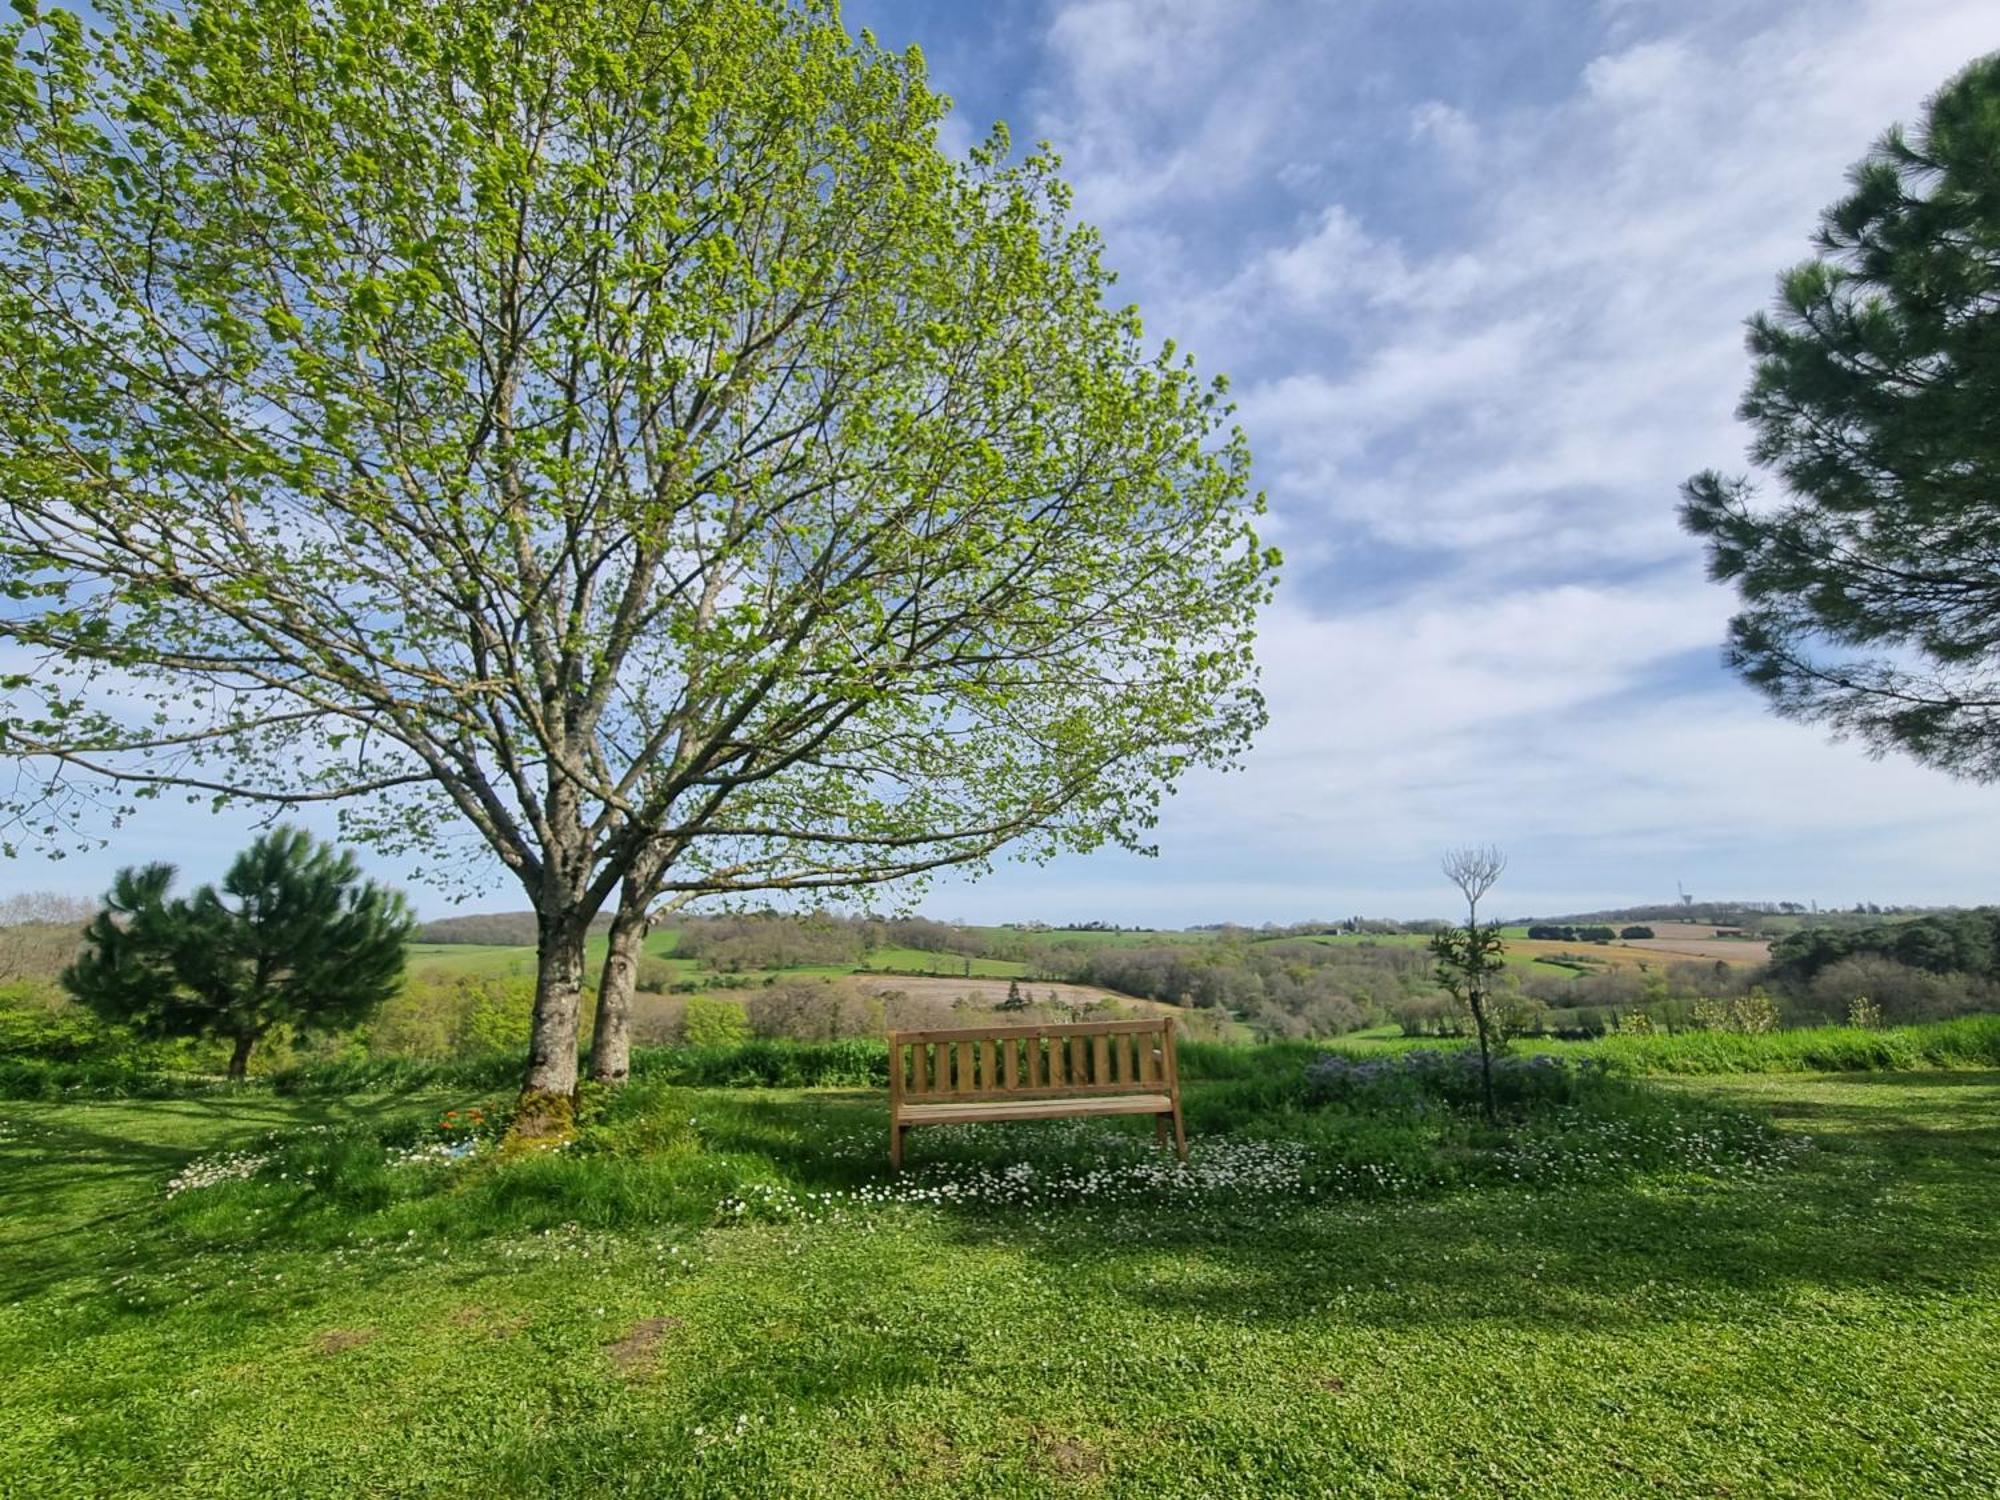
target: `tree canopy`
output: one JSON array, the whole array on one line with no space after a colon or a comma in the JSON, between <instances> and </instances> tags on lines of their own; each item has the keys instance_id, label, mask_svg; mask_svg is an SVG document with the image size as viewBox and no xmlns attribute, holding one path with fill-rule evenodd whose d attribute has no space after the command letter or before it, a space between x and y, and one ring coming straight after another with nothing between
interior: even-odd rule
<instances>
[{"instance_id":1,"label":"tree canopy","mask_svg":"<svg viewBox=\"0 0 2000 1500\"><path fill-rule=\"evenodd\" d=\"M1852 191L1823 215L1816 256L1783 276L1777 309L1752 319L1748 341L1756 366L1739 414L1754 427L1753 461L1778 475L1789 498L1762 508L1749 481L1704 472L1684 487L1683 524L1708 542L1711 575L1738 587L1744 606L1731 625L1728 660L1787 716L1825 723L1880 752L1897 748L1932 766L1984 781L2000 777L2000 53L1976 62L1932 99L1916 133L1893 128L1851 173Z\"/></svg>"},{"instance_id":2,"label":"tree canopy","mask_svg":"<svg viewBox=\"0 0 2000 1500\"><path fill-rule=\"evenodd\" d=\"M1249 645L1277 560L1254 536L1246 450L1220 389L1108 299L1111 279L1047 152L1015 156L1003 132L963 161L944 153L921 59L850 37L823 0L106 0L97 23L57 10L0 29L0 166L12 204L0 219L0 638L35 665L8 678L4 746L43 773L15 805L21 837L72 839L159 793L341 806L342 829L448 880L476 866L452 836L467 829L520 881L538 915L542 953L529 1087L561 1092L573 1081L586 926L615 904L592 1071L622 1077L619 1004L657 902L762 890L847 892L993 856L1142 843L1164 792L1193 767L1230 765L1264 716Z\"/></svg>"},{"instance_id":3,"label":"tree canopy","mask_svg":"<svg viewBox=\"0 0 2000 1500\"><path fill-rule=\"evenodd\" d=\"M353 855L314 839L302 830L280 827L258 838L232 864L219 888L204 884L185 899L169 896L177 871L164 862L122 870L85 935L84 950L64 975L65 987L99 1015L155 1036L221 1037L233 1043L230 1077L243 1077L255 1043L279 1025L331 1031L360 1023L395 992L413 922L401 895L362 879Z\"/></svg>"}]
</instances>

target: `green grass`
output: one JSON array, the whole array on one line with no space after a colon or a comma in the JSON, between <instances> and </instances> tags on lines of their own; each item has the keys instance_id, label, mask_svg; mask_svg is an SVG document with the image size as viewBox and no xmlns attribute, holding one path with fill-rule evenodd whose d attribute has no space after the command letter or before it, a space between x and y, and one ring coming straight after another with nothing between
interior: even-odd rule
<instances>
[{"instance_id":1,"label":"green grass","mask_svg":"<svg viewBox=\"0 0 2000 1500\"><path fill-rule=\"evenodd\" d=\"M1066 930L1048 929L1025 934L1028 941L1035 944L1066 945L1081 947L1145 947L1178 944L1197 944L1216 940L1221 935L1214 930L1192 931L1167 929L1155 930L1122 930L1118 931L1075 929ZM984 927L970 929L995 938L1002 939L1020 935L1001 928Z\"/></svg>"},{"instance_id":2,"label":"green grass","mask_svg":"<svg viewBox=\"0 0 2000 1500\"><path fill-rule=\"evenodd\" d=\"M2000 1066L2000 1015L1981 1015L1934 1023L1877 1029L1822 1027L1749 1035L1715 1032L1693 1032L1653 1036L1611 1035L1589 1042L1523 1040L1519 1049L1565 1056L1597 1055L1618 1071L1639 1075L1867 1071Z\"/></svg>"},{"instance_id":3,"label":"green grass","mask_svg":"<svg viewBox=\"0 0 2000 1500\"><path fill-rule=\"evenodd\" d=\"M535 950L527 947L471 944L411 944L408 949L409 972L418 977L434 974L533 980L535 972ZM671 928L650 934L644 949L649 956L666 961L675 983L729 982L724 988L742 984L758 985L772 979L841 977L858 971L853 964L805 965L779 970L759 969L724 975L702 960L674 958L680 934ZM969 962L971 977L996 978L1026 977L1030 966L1020 961L958 956L902 947L887 947L869 952L861 968L946 977L966 977ZM601 932L590 939L585 950L587 971L593 973L601 966L607 941Z\"/></svg>"},{"instance_id":4,"label":"green grass","mask_svg":"<svg viewBox=\"0 0 2000 1500\"><path fill-rule=\"evenodd\" d=\"M385 1143L419 1139L442 1109L478 1096L431 1082L340 1097L248 1091L197 1099L0 1104L0 1357L7 1371L0 1491L45 1496L658 1495L1973 1495L2000 1489L2000 1222L2000 1071L1741 1076L1629 1085L1597 1134L1530 1127L1508 1144L1468 1126L1302 1114L1288 1088L1300 1054L1284 1049L1191 1049L1190 1115L1214 1190L1064 1188L1016 1206L955 1204L946 1183L992 1181L1003 1162L1029 1159L1047 1176L1137 1171L1151 1158L1143 1136L1015 1127L916 1135L906 1201L884 1202L881 1099L873 1092L693 1089L659 1076L636 1084L572 1154L508 1165L384 1167ZM1433 1136L1446 1146L1430 1163L1560 1160L1565 1169L1516 1187L1494 1174L1368 1189L1356 1166ZM262 1145L275 1130L283 1177L223 1184L164 1199L162 1184L201 1155ZM1328 1164L1315 1192L1266 1189L1254 1168L1292 1150ZM1773 1120L1788 1146L1758 1168L1745 1109ZM1712 1155L1726 1125L1742 1151Z\"/></svg>"},{"instance_id":5,"label":"green grass","mask_svg":"<svg viewBox=\"0 0 2000 1500\"><path fill-rule=\"evenodd\" d=\"M1524 1036L1511 1044L1514 1051L1570 1058L1597 1057L1618 1073L1637 1076L1866 1071L2000 1067L2000 1015L1977 1015L1936 1022L1888 1028L1818 1027L1751 1035L1716 1032L1613 1034L1583 1042ZM1468 1039L1402 1035L1398 1028L1385 1026L1347 1034L1331 1041L1275 1044L1304 1056L1321 1049L1361 1056L1426 1048L1452 1048L1472 1045ZM1206 1060L1212 1054L1210 1044L1184 1043L1184 1053ZM1227 1068L1226 1059L1196 1065Z\"/></svg>"},{"instance_id":6,"label":"green grass","mask_svg":"<svg viewBox=\"0 0 2000 1500\"><path fill-rule=\"evenodd\" d=\"M890 970L948 977L969 977L977 977L1007 978L1027 976L1030 966L1019 961L959 956L901 947L885 947L871 951L866 958L866 967L873 970Z\"/></svg>"}]
</instances>

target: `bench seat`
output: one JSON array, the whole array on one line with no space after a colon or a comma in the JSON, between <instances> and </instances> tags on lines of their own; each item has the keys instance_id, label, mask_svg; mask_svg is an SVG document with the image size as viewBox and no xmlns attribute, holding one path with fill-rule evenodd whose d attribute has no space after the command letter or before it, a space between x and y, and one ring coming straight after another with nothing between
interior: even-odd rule
<instances>
[{"instance_id":1,"label":"bench seat","mask_svg":"<svg viewBox=\"0 0 2000 1500\"><path fill-rule=\"evenodd\" d=\"M1030 1121L1072 1117L1153 1116L1156 1141L1186 1161L1186 1137L1182 1120L1174 1018L1162 1014L1151 1019L1020 1026L989 1026L889 1033L890 1154L892 1169L901 1169L905 1133L915 1127L968 1123Z\"/></svg>"},{"instance_id":2,"label":"bench seat","mask_svg":"<svg viewBox=\"0 0 2000 1500\"><path fill-rule=\"evenodd\" d=\"M1113 1095L1099 1098L1076 1098L902 1106L901 1117L906 1123L947 1123L959 1121L1008 1121L1080 1116L1171 1113L1173 1102L1169 1095Z\"/></svg>"}]
</instances>

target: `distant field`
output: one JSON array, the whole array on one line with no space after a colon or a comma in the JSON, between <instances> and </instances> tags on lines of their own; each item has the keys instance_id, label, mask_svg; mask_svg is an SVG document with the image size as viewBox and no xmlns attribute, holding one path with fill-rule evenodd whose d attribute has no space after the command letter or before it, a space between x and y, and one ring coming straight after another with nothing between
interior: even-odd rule
<instances>
[{"instance_id":1,"label":"distant field","mask_svg":"<svg viewBox=\"0 0 2000 1500\"><path fill-rule=\"evenodd\" d=\"M1019 929L987 927L969 929L997 938L1020 937L1035 945L1065 945L1083 947L1115 947L1154 946L1183 943L1194 944L1214 941L1219 934L1212 930L1191 931L1171 930Z\"/></svg>"},{"instance_id":2,"label":"distant field","mask_svg":"<svg viewBox=\"0 0 2000 1500\"><path fill-rule=\"evenodd\" d=\"M1658 961L1626 945L1532 941L1516 935L1505 936L1504 958L1508 966L1538 974L1574 977L1593 968L1648 968ZM1404 947L1421 950L1427 947L1430 939L1422 935L1323 934L1293 941L1308 941L1331 946L1363 946ZM1585 965L1585 969L1573 968L1572 963Z\"/></svg>"},{"instance_id":3,"label":"distant field","mask_svg":"<svg viewBox=\"0 0 2000 1500\"><path fill-rule=\"evenodd\" d=\"M1652 924L1656 939L1602 944L1529 940L1522 925L1503 927L1508 965L1523 972L1570 977L1608 969L1655 969L1674 962L1720 961L1736 966L1760 965L1768 960L1769 943L1758 939L1716 939L1712 924ZM1015 959L975 958L904 947L874 949L862 963L863 970L954 980L1026 980L1031 965ZM415 944L410 947L410 967L415 974L450 973L502 978L531 978L534 973L534 951L525 947L459 944ZM1012 928L971 929L999 939L1025 936L1030 944L1098 948L1209 943L1218 937L1214 931L1040 931L1023 934ZM648 937L647 956L671 964L674 984L696 984L725 977L698 960L674 958L680 933L666 927ZM1251 942L1305 941L1328 946L1426 948L1429 938L1420 934L1320 934L1304 937L1246 935ZM832 964L777 970L744 970L728 975L732 986L782 978L837 978L857 971L852 965ZM601 935L592 939L587 953L593 970L602 958L605 942Z\"/></svg>"},{"instance_id":4,"label":"distant field","mask_svg":"<svg viewBox=\"0 0 2000 1500\"><path fill-rule=\"evenodd\" d=\"M865 964L868 969L907 971L945 976L1008 978L1026 976L1029 967L1020 961L968 957L900 947L876 949L866 957Z\"/></svg>"},{"instance_id":5,"label":"distant field","mask_svg":"<svg viewBox=\"0 0 2000 1500\"><path fill-rule=\"evenodd\" d=\"M1603 944L1541 941L1524 939L1507 939L1508 955L1543 961L1565 957L1609 968L1654 968L1668 962L1696 959L1719 959L1733 965L1755 966L1767 961L1769 944L1747 940L1713 941L1706 945L1662 940L1641 940Z\"/></svg>"},{"instance_id":6,"label":"distant field","mask_svg":"<svg viewBox=\"0 0 2000 1500\"><path fill-rule=\"evenodd\" d=\"M985 1005L996 1005L1007 998L1011 980L976 977L919 977L899 974L875 976L852 975L840 981L842 986L867 995L897 992L915 999L933 999L949 1002L970 996ZM1175 1011L1174 1007L1122 995L1094 986L1040 980L1018 983L1023 996L1038 1004L1054 996L1057 1005L1090 1005L1109 1001L1150 1012Z\"/></svg>"},{"instance_id":7,"label":"distant field","mask_svg":"<svg viewBox=\"0 0 2000 1500\"><path fill-rule=\"evenodd\" d=\"M464 944L419 944L408 945L408 971L419 977L437 973L462 974L480 977L532 977L535 972L535 951L530 947Z\"/></svg>"},{"instance_id":8,"label":"distant field","mask_svg":"<svg viewBox=\"0 0 2000 1500\"><path fill-rule=\"evenodd\" d=\"M1711 939L1706 941L1661 938L1653 940L1638 940L1626 945L1631 948L1676 957L1717 960L1734 965L1760 965L1768 961L1770 945L1768 941L1744 939Z\"/></svg>"}]
</instances>

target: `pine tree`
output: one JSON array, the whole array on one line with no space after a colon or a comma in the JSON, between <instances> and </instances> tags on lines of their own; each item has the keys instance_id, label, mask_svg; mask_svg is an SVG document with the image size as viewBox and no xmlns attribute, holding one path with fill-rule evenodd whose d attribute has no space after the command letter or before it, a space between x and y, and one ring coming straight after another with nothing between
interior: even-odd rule
<instances>
[{"instance_id":1,"label":"pine tree","mask_svg":"<svg viewBox=\"0 0 2000 1500\"><path fill-rule=\"evenodd\" d=\"M1753 460L1778 475L1790 497L1777 508L1757 508L1751 483L1707 471L1684 486L1683 525L1708 543L1711 576L1737 585L1744 607L1732 622L1727 659L1786 716L1826 724L1879 752L1896 749L1948 772L1981 780L2000 779L2000 419L2000 52L1976 62L1932 99L1919 132L1892 129L1850 175L1853 191L1824 214L1816 256L1783 276L1779 308L1751 320L1748 342L1757 364L1739 414L1754 426Z\"/></svg>"},{"instance_id":2,"label":"pine tree","mask_svg":"<svg viewBox=\"0 0 2000 1500\"><path fill-rule=\"evenodd\" d=\"M202 886L186 899L171 897L175 868L161 862L120 871L100 913L86 931L85 949L63 976L69 992L96 1013L156 1037L215 1037L232 1043L229 1077L244 1078L253 1047L277 1025L327 1031L360 1023L395 992L414 922L401 895L361 878L354 857L298 829L281 827L261 836L234 861L220 887Z\"/></svg>"}]
</instances>

